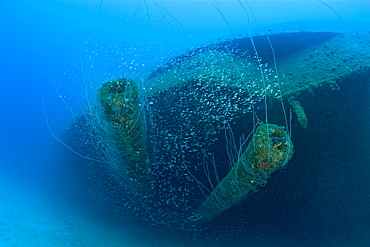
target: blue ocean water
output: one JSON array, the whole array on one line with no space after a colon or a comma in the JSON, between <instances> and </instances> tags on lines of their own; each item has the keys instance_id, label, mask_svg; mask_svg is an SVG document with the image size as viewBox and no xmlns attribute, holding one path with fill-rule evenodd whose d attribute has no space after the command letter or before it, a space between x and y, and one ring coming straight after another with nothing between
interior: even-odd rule
<instances>
[{"instance_id":1,"label":"blue ocean water","mask_svg":"<svg viewBox=\"0 0 370 247\"><path fill-rule=\"evenodd\" d=\"M292 136L295 146L295 153L288 167L276 173L265 186L234 207L216 223L200 229L186 229L180 224L160 224L141 208L127 202L130 198L117 202L119 196L109 194L113 182L100 174L102 170L92 168L71 150L84 150L83 156L89 156L89 151L77 140L67 147L58 140L67 143L71 135L69 131L82 122L80 118L94 100L101 83L121 77L133 78L148 74L171 59L197 47L250 34L277 33L291 31L331 32L357 34L370 32L370 1L214 1L133 1L14 0L1 2L0 31L1 66L0 101L0 180L0 246L313 246L370 246L370 217L369 148L370 132L368 128L370 80L355 74L335 93L316 92L315 101L303 95L301 104L306 108L310 127L305 132L294 126ZM367 58L370 54L359 54Z\"/></svg>"}]
</instances>

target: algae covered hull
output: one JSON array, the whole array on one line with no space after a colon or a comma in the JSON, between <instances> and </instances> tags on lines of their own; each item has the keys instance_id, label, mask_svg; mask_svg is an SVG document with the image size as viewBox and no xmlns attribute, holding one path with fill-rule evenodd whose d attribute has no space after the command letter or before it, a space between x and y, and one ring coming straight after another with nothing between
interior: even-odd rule
<instances>
[{"instance_id":1,"label":"algae covered hull","mask_svg":"<svg viewBox=\"0 0 370 247\"><path fill-rule=\"evenodd\" d=\"M302 132L310 128L310 116L306 115L304 99L310 97L314 100L316 95L323 90L329 93L340 90L341 85L351 77L369 75L370 55L370 34L290 32L266 36L244 37L217 42L188 52L172 59L149 75L137 81L121 78L104 83L99 91L98 112L103 131L100 135L110 145L105 145L101 155L109 156L103 165L115 182L124 189L128 188L156 222L185 222L203 225L239 203L249 194L265 183L267 178L276 170L286 166L294 152L290 126L299 124Z\"/></svg>"}]
</instances>

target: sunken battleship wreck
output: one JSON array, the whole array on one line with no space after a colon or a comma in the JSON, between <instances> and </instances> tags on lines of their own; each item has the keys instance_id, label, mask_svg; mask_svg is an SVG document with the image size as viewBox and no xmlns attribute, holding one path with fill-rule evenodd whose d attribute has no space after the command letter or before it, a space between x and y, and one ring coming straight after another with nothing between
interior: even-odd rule
<instances>
[{"instance_id":1,"label":"sunken battleship wreck","mask_svg":"<svg viewBox=\"0 0 370 247\"><path fill-rule=\"evenodd\" d=\"M247 218L253 218L250 212L285 212L288 204L299 213L305 208L294 206L296 201L309 206L312 199L326 201L325 195L316 192L326 188L333 195L339 195L345 186L332 179L323 179L330 174L348 174L354 164L338 169L339 163L334 157L346 152L364 153L364 147L356 138L370 132L364 120L369 114L369 101L364 92L370 92L370 33L315 32L294 31L233 38L195 48L182 55L173 58L143 78L119 78L103 83L91 108L70 131L78 142L89 143L89 148L78 146L88 159L89 167L101 176L106 191L112 192L118 210L129 203L138 216L155 223L167 224L179 223L189 228L206 226L210 224L225 224L225 217L231 217L235 223L242 213ZM263 197L279 201L273 205L257 204ZM323 181L320 185L307 185L312 178ZM278 217L276 213L271 213L269 217Z\"/></svg>"}]
</instances>

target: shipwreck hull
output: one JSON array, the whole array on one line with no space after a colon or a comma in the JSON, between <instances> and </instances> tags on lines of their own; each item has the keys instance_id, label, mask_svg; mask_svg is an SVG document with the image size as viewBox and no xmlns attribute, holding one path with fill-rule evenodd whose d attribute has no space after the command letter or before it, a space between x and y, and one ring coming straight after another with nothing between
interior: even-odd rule
<instances>
[{"instance_id":1,"label":"shipwreck hull","mask_svg":"<svg viewBox=\"0 0 370 247\"><path fill-rule=\"evenodd\" d=\"M311 163L315 158L307 161L304 157L322 154L323 150L310 147L313 142L320 147L331 144L326 140L321 143L320 135L335 140L335 145L353 139L345 133L346 129L353 128L350 121L342 121L346 118L363 119L352 106L366 111L370 105L363 91L369 90L370 66L370 34L319 32L286 32L250 37L242 37L221 41L195 49L172 59L149 75L136 81L139 87L139 98L134 119L129 123L140 124L140 134L123 137L126 143L132 143L140 153L145 153L145 160L136 160L134 164L120 163L121 169L111 169L107 161L102 166L107 172L107 178L111 177L116 191L129 189L149 214L151 219L156 223L185 222L193 223L199 219L193 215L206 214L207 208L202 205L232 169L246 150L258 123L266 122L283 126L294 143L295 154L283 172L277 174L270 191L261 194L262 199L279 190L288 191L293 184L303 184L309 180L303 173L321 177L320 171L329 169L330 163L326 168L318 167ZM239 211L253 218L241 205L250 205L250 209L261 213L266 206L257 209L258 200L254 194L247 199L239 198L224 210L213 212L202 225L212 220L219 223L223 222L222 212L230 208L228 215L236 219ZM306 201L302 191L310 195L309 191L293 189L285 194ZM262 185L266 187L265 180L248 189L247 193L255 191ZM369 127L362 126L364 133L369 133ZM143 174L135 176L135 169ZM346 105L351 98L353 106ZM284 143L291 143L284 136ZM279 210L284 211L283 207L278 205ZM111 91L116 95L122 92ZM268 145L281 145L277 142ZM364 102L364 106L360 106L360 101ZM135 179L141 180L135 185ZM307 171L309 165L312 170Z\"/></svg>"}]
</instances>

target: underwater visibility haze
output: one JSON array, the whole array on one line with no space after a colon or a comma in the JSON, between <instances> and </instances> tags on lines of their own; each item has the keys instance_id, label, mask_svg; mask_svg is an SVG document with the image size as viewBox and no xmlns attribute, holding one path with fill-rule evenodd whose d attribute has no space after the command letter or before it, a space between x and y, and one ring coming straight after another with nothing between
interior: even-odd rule
<instances>
[{"instance_id":1,"label":"underwater visibility haze","mask_svg":"<svg viewBox=\"0 0 370 247\"><path fill-rule=\"evenodd\" d=\"M75 1L17 0L0 2L3 11L0 20L1 77L0 168L0 246L200 246L332 246L355 247L370 246L370 55L370 1L310 0L298 1L198 0L187 1L117 0Z\"/></svg>"}]
</instances>

